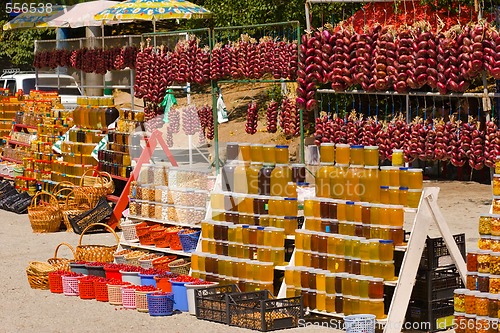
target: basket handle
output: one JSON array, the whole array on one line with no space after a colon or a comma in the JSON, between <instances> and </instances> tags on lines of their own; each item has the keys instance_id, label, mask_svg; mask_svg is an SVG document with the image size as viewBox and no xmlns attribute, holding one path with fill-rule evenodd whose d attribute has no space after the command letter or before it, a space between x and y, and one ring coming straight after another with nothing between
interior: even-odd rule
<instances>
[{"instance_id":1,"label":"basket handle","mask_svg":"<svg viewBox=\"0 0 500 333\"><path fill-rule=\"evenodd\" d=\"M95 173L93 172L97 172L98 176L91 176L97 178L96 181L100 182L101 187L104 187L104 183L103 178L100 174L100 172L96 171L96 170L92 168L86 170L81 177L80 182L80 186L83 187L84 187L84 183L85 175L86 177L89 172Z\"/></svg>"},{"instance_id":2,"label":"basket handle","mask_svg":"<svg viewBox=\"0 0 500 333\"><path fill-rule=\"evenodd\" d=\"M102 177L104 182L106 183L107 182L111 182L113 181L112 177L108 172L102 171L100 172L99 173L99 174L104 177Z\"/></svg>"},{"instance_id":3,"label":"basket handle","mask_svg":"<svg viewBox=\"0 0 500 333\"><path fill-rule=\"evenodd\" d=\"M50 197L50 201L54 201L53 205L59 207L59 202L58 202L56 197L50 193L45 191L39 191L39 192L34 195L30 204L30 208L34 208L36 206L37 202L37 198L42 195L47 195Z\"/></svg>"},{"instance_id":4,"label":"basket handle","mask_svg":"<svg viewBox=\"0 0 500 333\"><path fill-rule=\"evenodd\" d=\"M73 258L77 257L76 256L76 254L74 248L69 244L65 242L61 242L63 243L58 244L55 250L54 258L57 258L57 256L59 248L63 245L67 246L71 251L73 254Z\"/></svg>"},{"instance_id":5,"label":"basket handle","mask_svg":"<svg viewBox=\"0 0 500 333\"><path fill-rule=\"evenodd\" d=\"M72 192L73 194L73 189L69 187L64 187L60 189L56 192L53 192L57 200L59 197L63 197L62 200L63 201L67 201L67 199ZM62 194L66 191L69 191L66 195Z\"/></svg>"},{"instance_id":6,"label":"basket handle","mask_svg":"<svg viewBox=\"0 0 500 333\"><path fill-rule=\"evenodd\" d=\"M79 239L79 246L81 246L83 236L88 230L95 226L102 226L106 228L109 232L113 234L116 240L117 245L119 244L120 240L117 234L116 233L109 225L101 223L94 223L89 225L82 231L82 232Z\"/></svg>"},{"instance_id":7,"label":"basket handle","mask_svg":"<svg viewBox=\"0 0 500 333\"><path fill-rule=\"evenodd\" d=\"M75 195L74 190L73 190L67 195L65 203L65 209L68 210L69 208L69 199L71 199L71 195L73 192L73 195ZM85 197L88 203L89 203L88 208L89 209L91 209L90 205L91 201L88 195L85 191L81 191L81 195L82 193ZM72 199L74 199L74 196L73 197Z\"/></svg>"},{"instance_id":8,"label":"basket handle","mask_svg":"<svg viewBox=\"0 0 500 333\"><path fill-rule=\"evenodd\" d=\"M52 190L52 193L56 193L58 188L59 187L63 187L60 189L67 188L71 188L75 186L76 185L68 181L62 181L58 183L57 183Z\"/></svg>"}]
</instances>

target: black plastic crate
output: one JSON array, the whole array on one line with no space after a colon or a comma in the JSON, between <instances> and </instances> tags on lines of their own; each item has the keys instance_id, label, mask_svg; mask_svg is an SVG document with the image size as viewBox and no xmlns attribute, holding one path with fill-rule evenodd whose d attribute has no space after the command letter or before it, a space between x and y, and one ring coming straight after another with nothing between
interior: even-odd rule
<instances>
[{"instance_id":1,"label":"black plastic crate","mask_svg":"<svg viewBox=\"0 0 500 333\"><path fill-rule=\"evenodd\" d=\"M462 288L463 284L460 275L456 269L450 269L452 270L440 271L422 271L417 274L415 285L413 286L412 300L427 301L448 300L453 298L453 289Z\"/></svg>"},{"instance_id":2,"label":"black plastic crate","mask_svg":"<svg viewBox=\"0 0 500 333\"><path fill-rule=\"evenodd\" d=\"M455 265L453 261L446 245L442 237L436 238L432 238L428 237L426 241L426 245L422 254L419 268L426 270L433 270L441 268L448 267ZM465 234L461 233L453 236L463 258L465 259L466 252L465 249Z\"/></svg>"},{"instance_id":3,"label":"black plastic crate","mask_svg":"<svg viewBox=\"0 0 500 333\"><path fill-rule=\"evenodd\" d=\"M230 325L264 332L289 328L298 327L299 319L303 319L304 313L301 296L297 297L273 299L269 291L265 290L259 292L259 299L246 299L240 295L234 294L229 296L230 300L229 307Z\"/></svg>"},{"instance_id":4,"label":"black plastic crate","mask_svg":"<svg viewBox=\"0 0 500 333\"><path fill-rule=\"evenodd\" d=\"M453 300L448 300L444 301L423 302L419 301L411 301L409 305L406 319L408 322L419 323L420 331L434 332L449 329L453 324L453 317L454 311L453 304Z\"/></svg>"},{"instance_id":5,"label":"black plastic crate","mask_svg":"<svg viewBox=\"0 0 500 333\"><path fill-rule=\"evenodd\" d=\"M218 285L216 286L198 289L194 289L195 297L196 318L227 324L229 319L228 306L229 301L228 294L240 292L240 290L237 285Z\"/></svg>"}]
</instances>

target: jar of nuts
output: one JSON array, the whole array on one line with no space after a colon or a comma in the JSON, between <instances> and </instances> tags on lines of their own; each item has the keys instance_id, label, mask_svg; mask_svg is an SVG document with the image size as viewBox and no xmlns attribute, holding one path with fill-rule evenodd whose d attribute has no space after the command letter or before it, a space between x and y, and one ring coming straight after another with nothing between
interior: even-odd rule
<instances>
[{"instance_id":1,"label":"jar of nuts","mask_svg":"<svg viewBox=\"0 0 500 333\"><path fill-rule=\"evenodd\" d=\"M485 273L478 273L477 284L477 290L478 290L482 292L486 292L486 294L489 290L489 275L491 274Z\"/></svg>"},{"instance_id":2,"label":"jar of nuts","mask_svg":"<svg viewBox=\"0 0 500 333\"><path fill-rule=\"evenodd\" d=\"M137 183L136 181L132 181L130 185L129 197L132 199L136 198L137 188Z\"/></svg>"},{"instance_id":3,"label":"jar of nuts","mask_svg":"<svg viewBox=\"0 0 500 333\"><path fill-rule=\"evenodd\" d=\"M490 322L488 317L486 316L481 315L477 314L476 320L475 333L490 333Z\"/></svg>"},{"instance_id":4,"label":"jar of nuts","mask_svg":"<svg viewBox=\"0 0 500 333\"><path fill-rule=\"evenodd\" d=\"M481 292L477 291L471 291L465 294L465 312L468 314L476 314L476 295L477 295Z\"/></svg>"},{"instance_id":5,"label":"jar of nuts","mask_svg":"<svg viewBox=\"0 0 500 333\"><path fill-rule=\"evenodd\" d=\"M493 196L492 203L492 213L495 214L500 214L500 197L498 196Z\"/></svg>"},{"instance_id":6,"label":"jar of nuts","mask_svg":"<svg viewBox=\"0 0 500 333\"><path fill-rule=\"evenodd\" d=\"M489 302L488 311L489 312L488 316L491 318L498 318L498 312L499 308L500 296L499 294L489 294L488 298Z\"/></svg>"},{"instance_id":7,"label":"jar of nuts","mask_svg":"<svg viewBox=\"0 0 500 333\"><path fill-rule=\"evenodd\" d=\"M484 214L479 217L479 223L478 227L479 231L479 234L484 235L492 234L491 233L491 214Z\"/></svg>"},{"instance_id":8,"label":"jar of nuts","mask_svg":"<svg viewBox=\"0 0 500 333\"><path fill-rule=\"evenodd\" d=\"M500 252L500 236L491 236L490 241L490 250L494 252Z\"/></svg>"},{"instance_id":9,"label":"jar of nuts","mask_svg":"<svg viewBox=\"0 0 500 333\"><path fill-rule=\"evenodd\" d=\"M138 203L136 201L132 200L130 200L129 205L129 214L133 216L136 216L137 214L137 209Z\"/></svg>"}]
</instances>

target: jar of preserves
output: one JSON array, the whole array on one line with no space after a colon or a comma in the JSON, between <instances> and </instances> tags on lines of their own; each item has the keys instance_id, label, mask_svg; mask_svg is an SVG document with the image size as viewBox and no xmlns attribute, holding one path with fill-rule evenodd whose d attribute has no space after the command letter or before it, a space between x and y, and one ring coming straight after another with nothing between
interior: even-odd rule
<instances>
[{"instance_id":1,"label":"jar of preserves","mask_svg":"<svg viewBox=\"0 0 500 333\"><path fill-rule=\"evenodd\" d=\"M404 206L408 206L408 187L404 187L402 186L400 187L399 188L399 204Z\"/></svg>"},{"instance_id":2,"label":"jar of preserves","mask_svg":"<svg viewBox=\"0 0 500 333\"><path fill-rule=\"evenodd\" d=\"M378 298L380 299L370 299L370 313L376 316L376 319L382 319L385 317L384 310L384 299L382 298Z\"/></svg>"},{"instance_id":3,"label":"jar of preserves","mask_svg":"<svg viewBox=\"0 0 500 333\"><path fill-rule=\"evenodd\" d=\"M404 164L404 159L403 150L401 149L394 149L392 153L391 160L392 166L403 166Z\"/></svg>"},{"instance_id":4,"label":"jar of preserves","mask_svg":"<svg viewBox=\"0 0 500 333\"><path fill-rule=\"evenodd\" d=\"M465 325L464 332L467 333L476 333L476 317L478 317L474 314L466 314L465 317Z\"/></svg>"},{"instance_id":5,"label":"jar of preserves","mask_svg":"<svg viewBox=\"0 0 500 333\"><path fill-rule=\"evenodd\" d=\"M320 163L320 167L316 173L316 178L315 182L316 188L316 196L319 197L327 198L331 196L331 183L332 175L335 169L333 163Z\"/></svg>"},{"instance_id":6,"label":"jar of preserves","mask_svg":"<svg viewBox=\"0 0 500 333\"><path fill-rule=\"evenodd\" d=\"M353 165L364 165L364 146L362 145L351 145L350 148L350 164Z\"/></svg>"},{"instance_id":7,"label":"jar of preserves","mask_svg":"<svg viewBox=\"0 0 500 333\"><path fill-rule=\"evenodd\" d=\"M336 144L335 149L335 161L337 164L341 164L348 165L350 162L350 145L348 144Z\"/></svg>"},{"instance_id":8,"label":"jar of preserves","mask_svg":"<svg viewBox=\"0 0 500 333\"><path fill-rule=\"evenodd\" d=\"M489 272L494 275L500 275L500 252L491 252L490 257L489 268Z\"/></svg>"},{"instance_id":9,"label":"jar of preserves","mask_svg":"<svg viewBox=\"0 0 500 333\"><path fill-rule=\"evenodd\" d=\"M500 236L491 236L490 241L490 250L493 252L500 252Z\"/></svg>"},{"instance_id":10,"label":"jar of preserves","mask_svg":"<svg viewBox=\"0 0 500 333\"><path fill-rule=\"evenodd\" d=\"M470 291L467 289L455 289L454 292L454 311L458 312L465 313L465 295Z\"/></svg>"},{"instance_id":11,"label":"jar of preserves","mask_svg":"<svg viewBox=\"0 0 500 333\"><path fill-rule=\"evenodd\" d=\"M320 146L320 162L325 163L334 163L335 153L334 143L321 143Z\"/></svg>"},{"instance_id":12,"label":"jar of preserves","mask_svg":"<svg viewBox=\"0 0 500 333\"><path fill-rule=\"evenodd\" d=\"M469 251L467 254L467 260L466 258L467 266L467 271L472 272L477 272L477 252L473 251Z\"/></svg>"},{"instance_id":13,"label":"jar of preserves","mask_svg":"<svg viewBox=\"0 0 500 333\"><path fill-rule=\"evenodd\" d=\"M478 272L481 273L489 273L490 271L490 259L491 251L489 250L478 250L477 260L478 262Z\"/></svg>"},{"instance_id":14,"label":"jar of preserves","mask_svg":"<svg viewBox=\"0 0 500 333\"><path fill-rule=\"evenodd\" d=\"M488 309L488 316L491 318L498 318L498 314L500 299L500 295L498 294L489 294L488 297L489 302Z\"/></svg>"},{"instance_id":15,"label":"jar of preserves","mask_svg":"<svg viewBox=\"0 0 500 333\"><path fill-rule=\"evenodd\" d=\"M479 291L471 291L468 293L466 293L465 298L465 312L468 314L476 314L476 295L480 293Z\"/></svg>"},{"instance_id":16,"label":"jar of preserves","mask_svg":"<svg viewBox=\"0 0 500 333\"><path fill-rule=\"evenodd\" d=\"M380 186L379 171L378 166L365 166L364 170L360 177L359 182L361 186L364 190L360 194L360 200L364 202L374 203L378 203L380 200Z\"/></svg>"},{"instance_id":17,"label":"jar of preserves","mask_svg":"<svg viewBox=\"0 0 500 333\"><path fill-rule=\"evenodd\" d=\"M483 316L478 314L476 318L476 322L475 333L489 333L490 331L490 321L488 317L487 316Z\"/></svg>"},{"instance_id":18,"label":"jar of preserves","mask_svg":"<svg viewBox=\"0 0 500 333\"><path fill-rule=\"evenodd\" d=\"M490 219L491 235L494 236L500 236L500 215L492 214L491 216L490 214Z\"/></svg>"},{"instance_id":19,"label":"jar of preserves","mask_svg":"<svg viewBox=\"0 0 500 333\"><path fill-rule=\"evenodd\" d=\"M490 235L491 233L491 219L492 215L490 214L484 214L479 217L479 234L482 235Z\"/></svg>"},{"instance_id":20,"label":"jar of preserves","mask_svg":"<svg viewBox=\"0 0 500 333\"><path fill-rule=\"evenodd\" d=\"M476 272L467 272L466 281L466 285L467 289L472 290L477 290L477 285L478 273Z\"/></svg>"},{"instance_id":21,"label":"jar of preserves","mask_svg":"<svg viewBox=\"0 0 500 333\"><path fill-rule=\"evenodd\" d=\"M368 286L368 295L370 299L376 299L383 298L384 290L383 278L379 278L373 277L369 279Z\"/></svg>"},{"instance_id":22,"label":"jar of preserves","mask_svg":"<svg viewBox=\"0 0 500 333\"><path fill-rule=\"evenodd\" d=\"M500 174L500 156L496 156L494 173L496 174Z\"/></svg>"},{"instance_id":23,"label":"jar of preserves","mask_svg":"<svg viewBox=\"0 0 500 333\"><path fill-rule=\"evenodd\" d=\"M495 214L500 214L500 197L498 196L493 196L492 201L492 213Z\"/></svg>"},{"instance_id":24,"label":"jar of preserves","mask_svg":"<svg viewBox=\"0 0 500 333\"><path fill-rule=\"evenodd\" d=\"M454 315L454 322L453 326L455 331L455 333L465 333L465 329L467 324L467 319L466 321L465 313L461 313L455 312Z\"/></svg>"},{"instance_id":25,"label":"jar of preserves","mask_svg":"<svg viewBox=\"0 0 500 333\"><path fill-rule=\"evenodd\" d=\"M489 280L489 292L495 294L500 294L500 275L490 275Z\"/></svg>"},{"instance_id":26,"label":"jar of preserves","mask_svg":"<svg viewBox=\"0 0 500 333\"><path fill-rule=\"evenodd\" d=\"M478 248L481 250L490 250L491 236L489 235L480 235L480 237L478 240Z\"/></svg>"},{"instance_id":27,"label":"jar of preserves","mask_svg":"<svg viewBox=\"0 0 500 333\"><path fill-rule=\"evenodd\" d=\"M410 208L418 208L422 194L422 189L410 189L409 187L407 195L407 206Z\"/></svg>"},{"instance_id":28,"label":"jar of preserves","mask_svg":"<svg viewBox=\"0 0 500 333\"><path fill-rule=\"evenodd\" d=\"M488 293L482 292L480 292L476 294L475 301L475 306L476 310L475 311L476 315L481 316L487 316L488 314L488 304L489 302L488 297Z\"/></svg>"},{"instance_id":29,"label":"jar of preserves","mask_svg":"<svg viewBox=\"0 0 500 333\"><path fill-rule=\"evenodd\" d=\"M409 168L407 172L408 174L408 185L409 189L422 189L423 187L423 169L415 168Z\"/></svg>"},{"instance_id":30,"label":"jar of preserves","mask_svg":"<svg viewBox=\"0 0 500 333\"><path fill-rule=\"evenodd\" d=\"M492 191L494 196L500 196L500 174L495 174L493 175L492 184Z\"/></svg>"},{"instance_id":31,"label":"jar of preserves","mask_svg":"<svg viewBox=\"0 0 500 333\"><path fill-rule=\"evenodd\" d=\"M364 146L363 152L364 154L364 162L365 166L377 166L378 168L379 162L379 155L378 146Z\"/></svg>"},{"instance_id":32,"label":"jar of preserves","mask_svg":"<svg viewBox=\"0 0 500 333\"><path fill-rule=\"evenodd\" d=\"M381 186L380 187L380 202L383 204L388 204L390 203L389 190L389 186L385 186L383 185Z\"/></svg>"},{"instance_id":33,"label":"jar of preserves","mask_svg":"<svg viewBox=\"0 0 500 333\"><path fill-rule=\"evenodd\" d=\"M478 273L477 284L477 290L481 291L482 292L489 292L489 278L490 274L486 273Z\"/></svg>"}]
</instances>

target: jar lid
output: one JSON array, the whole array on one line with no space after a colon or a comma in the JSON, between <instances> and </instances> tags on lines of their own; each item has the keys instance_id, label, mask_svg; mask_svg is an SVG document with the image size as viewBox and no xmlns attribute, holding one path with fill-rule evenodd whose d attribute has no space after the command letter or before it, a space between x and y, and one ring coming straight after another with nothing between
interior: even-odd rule
<instances>
[{"instance_id":1,"label":"jar lid","mask_svg":"<svg viewBox=\"0 0 500 333\"><path fill-rule=\"evenodd\" d=\"M490 250L478 250L477 254L478 253L480 255L491 255L492 251Z\"/></svg>"},{"instance_id":2,"label":"jar lid","mask_svg":"<svg viewBox=\"0 0 500 333\"><path fill-rule=\"evenodd\" d=\"M398 167L392 166L381 166L380 169L383 170L398 170Z\"/></svg>"},{"instance_id":3,"label":"jar lid","mask_svg":"<svg viewBox=\"0 0 500 333\"><path fill-rule=\"evenodd\" d=\"M365 169L377 169L380 167L376 166L365 166Z\"/></svg>"},{"instance_id":4,"label":"jar lid","mask_svg":"<svg viewBox=\"0 0 500 333\"><path fill-rule=\"evenodd\" d=\"M487 277L491 276L490 275L489 273L478 273L478 275L477 273L478 277L484 277L482 278Z\"/></svg>"},{"instance_id":5,"label":"jar lid","mask_svg":"<svg viewBox=\"0 0 500 333\"><path fill-rule=\"evenodd\" d=\"M406 171L410 168L406 167L399 167L399 170L402 171Z\"/></svg>"},{"instance_id":6,"label":"jar lid","mask_svg":"<svg viewBox=\"0 0 500 333\"><path fill-rule=\"evenodd\" d=\"M263 162L252 161L251 163L250 161L250 165L263 165Z\"/></svg>"},{"instance_id":7,"label":"jar lid","mask_svg":"<svg viewBox=\"0 0 500 333\"><path fill-rule=\"evenodd\" d=\"M287 145L276 145L275 147L279 149L287 149L290 147Z\"/></svg>"},{"instance_id":8,"label":"jar lid","mask_svg":"<svg viewBox=\"0 0 500 333\"><path fill-rule=\"evenodd\" d=\"M399 187L395 186L389 186L389 190L399 190Z\"/></svg>"},{"instance_id":9,"label":"jar lid","mask_svg":"<svg viewBox=\"0 0 500 333\"><path fill-rule=\"evenodd\" d=\"M374 299L375 298L370 298L369 301L372 302L384 302L384 298Z\"/></svg>"},{"instance_id":10,"label":"jar lid","mask_svg":"<svg viewBox=\"0 0 500 333\"><path fill-rule=\"evenodd\" d=\"M348 148L351 146L348 144L337 143L336 146L337 147L344 148Z\"/></svg>"},{"instance_id":11,"label":"jar lid","mask_svg":"<svg viewBox=\"0 0 500 333\"><path fill-rule=\"evenodd\" d=\"M395 242L392 240L380 240L379 243L384 244L392 244Z\"/></svg>"},{"instance_id":12,"label":"jar lid","mask_svg":"<svg viewBox=\"0 0 500 333\"><path fill-rule=\"evenodd\" d=\"M380 189L387 189L388 191L389 187L390 186L380 186Z\"/></svg>"},{"instance_id":13,"label":"jar lid","mask_svg":"<svg viewBox=\"0 0 500 333\"><path fill-rule=\"evenodd\" d=\"M396 152L403 152L403 149L393 149L393 153Z\"/></svg>"},{"instance_id":14,"label":"jar lid","mask_svg":"<svg viewBox=\"0 0 500 333\"><path fill-rule=\"evenodd\" d=\"M263 230L266 228L263 226L257 226L257 230Z\"/></svg>"},{"instance_id":15,"label":"jar lid","mask_svg":"<svg viewBox=\"0 0 500 333\"><path fill-rule=\"evenodd\" d=\"M379 147L377 146L364 146L364 149L370 149L368 150L377 149L377 151Z\"/></svg>"},{"instance_id":16,"label":"jar lid","mask_svg":"<svg viewBox=\"0 0 500 333\"><path fill-rule=\"evenodd\" d=\"M408 189L408 192L422 192L422 189Z\"/></svg>"},{"instance_id":17,"label":"jar lid","mask_svg":"<svg viewBox=\"0 0 500 333\"><path fill-rule=\"evenodd\" d=\"M273 148L277 147L275 146L277 145L269 144L263 144L263 147L270 148L272 147Z\"/></svg>"},{"instance_id":18,"label":"jar lid","mask_svg":"<svg viewBox=\"0 0 500 333\"><path fill-rule=\"evenodd\" d=\"M354 205L354 201L346 201L346 205Z\"/></svg>"},{"instance_id":19,"label":"jar lid","mask_svg":"<svg viewBox=\"0 0 500 333\"><path fill-rule=\"evenodd\" d=\"M263 146L263 144L257 143L253 143L255 144L251 144L250 146Z\"/></svg>"},{"instance_id":20,"label":"jar lid","mask_svg":"<svg viewBox=\"0 0 500 333\"><path fill-rule=\"evenodd\" d=\"M400 189L398 190L403 191L407 191L408 189L408 187L402 187L404 186L398 188Z\"/></svg>"},{"instance_id":21,"label":"jar lid","mask_svg":"<svg viewBox=\"0 0 500 333\"><path fill-rule=\"evenodd\" d=\"M360 165L356 164L357 165L352 164L348 166L350 167L348 168L354 168L352 169L357 168L359 169L364 167L362 166L364 165Z\"/></svg>"},{"instance_id":22,"label":"jar lid","mask_svg":"<svg viewBox=\"0 0 500 333\"><path fill-rule=\"evenodd\" d=\"M454 294L467 294L469 291L469 289L463 288L458 288L460 289L456 289L452 292L454 292Z\"/></svg>"},{"instance_id":23,"label":"jar lid","mask_svg":"<svg viewBox=\"0 0 500 333\"><path fill-rule=\"evenodd\" d=\"M307 182L297 182L297 186L307 186L310 184Z\"/></svg>"},{"instance_id":24,"label":"jar lid","mask_svg":"<svg viewBox=\"0 0 500 333\"><path fill-rule=\"evenodd\" d=\"M319 145L322 146L334 146L335 144L336 143L328 142L323 142Z\"/></svg>"},{"instance_id":25,"label":"jar lid","mask_svg":"<svg viewBox=\"0 0 500 333\"><path fill-rule=\"evenodd\" d=\"M382 282L385 280L382 278L376 277L372 277L371 276L370 281L377 282Z\"/></svg>"},{"instance_id":26,"label":"jar lid","mask_svg":"<svg viewBox=\"0 0 500 333\"><path fill-rule=\"evenodd\" d=\"M341 168L345 168L349 167L349 164L336 164L335 167Z\"/></svg>"},{"instance_id":27,"label":"jar lid","mask_svg":"<svg viewBox=\"0 0 500 333\"><path fill-rule=\"evenodd\" d=\"M474 296L476 296L476 298L488 298L489 294L488 292L480 292Z\"/></svg>"},{"instance_id":28,"label":"jar lid","mask_svg":"<svg viewBox=\"0 0 500 333\"><path fill-rule=\"evenodd\" d=\"M365 147L362 145L351 145L350 148L353 149L362 149Z\"/></svg>"},{"instance_id":29,"label":"jar lid","mask_svg":"<svg viewBox=\"0 0 500 333\"><path fill-rule=\"evenodd\" d=\"M423 172L423 169L419 168L410 168L409 167L408 172Z\"/></svg>"},{"instance_id":30,"label":"jar lid","mask_svg":"<svg viewBox=\"0 0 500 333\"><path fill-rule=\"evenodd\" d=\"M305 167L306 165L307 164L299 163L294 163L290 165L293 167Z\"/></svg>"},{"instance_id":31,"label":"jar lid","mask_svg":"<svg viewBox=\"0 0 500 333\"><path fill-rule=\"evenodd\" d=\"M498 299L496 300L500 299L500 294L492 294L490 293L488 297L488 299Z\"/></svg>"},{"instance_id":32,"label":"jar lid","mask_svg":"<svg viewBox=\"0 0 500 333\"><path fill-rule=\"evenodd\" d=\"M263 163L263 167L274 167L275 163L270 163L266 162L268 163Z\"/></svg>"},{"instance_id":33,"label":"jar lid","mask_svg":"<svg viewBox=\"0 0 500 333\"><path fill-rule=\"evenodd\" d=\"M295 198L285 198L285 201L296 201L299 199Z\"/></svg>"},{"instance_id":34,"label":"jar lid","mask_svg":"<svg viewBox=\"0 0 500 333\"><path fill-rule=\"evenodd\" d=\"M336 163L333 162L320 162L320 166L332 166Z\"/></svg>"},{"instance_id":35,"label":"jar lid","mask_svg":"<svg viewBox=\"0 0 500 333\"><path fill-rule=\"evenodd\" d=\"M469 271L465 274L470 275L478 275L478 273L477 272Z\"/></svg>"},{"instance_id":36,"label":"jar lid","mask_svg":"<svg viewBox=\"0 0 500 333\"><path fill-rule=\"evenodd\" d=\"M244 229L251 227L248 225L242 225L242 228L246 228Z\"/></svg>"},{"instance_id":37,"label":"jar lid","mask_svg":"<svg viewBox=\"0 0 500 333\"><path fill-rule=\"evenodd\" d=\"M466 319L467 318L472 318L470 319L475 318L477 317L476 314L465 314Z\"/></svg>"}]
</instances>

